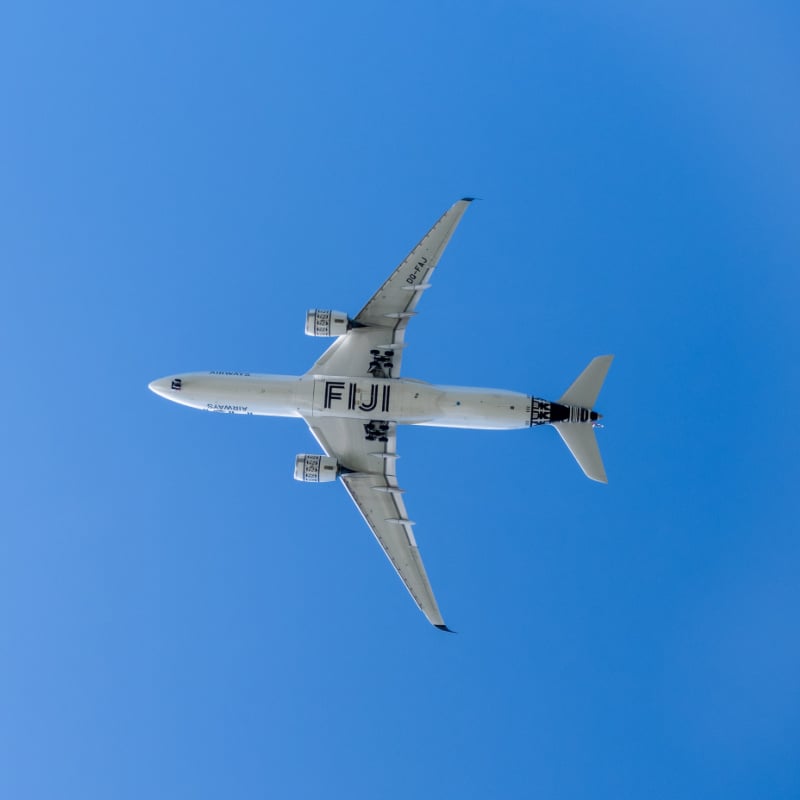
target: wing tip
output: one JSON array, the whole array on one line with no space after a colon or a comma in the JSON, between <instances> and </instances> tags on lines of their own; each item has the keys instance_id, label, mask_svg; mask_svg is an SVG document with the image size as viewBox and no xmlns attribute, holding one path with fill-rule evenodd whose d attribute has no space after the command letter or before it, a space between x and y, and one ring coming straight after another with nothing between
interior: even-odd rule
<instances>
[{"instance_id":1,"label":"wing tip","mask_svg":"<svg viewBox=\"0 0 800 800\"><path fill-rule=\"evenodd\" d=\"M460 202L472 202L478 198L475 197L462 197Z\"/></svg>"},{"instance_id":2,"label":"wing tip","mask_svg":"<svg viewBox=\"0 0 800 800\"><path fill-rule=\"evenodd\" d=\"M458 633L448 628L446 624L439 624L434 626L435 627L439 630L450 633Z\"/></svg>"}]
</instances>

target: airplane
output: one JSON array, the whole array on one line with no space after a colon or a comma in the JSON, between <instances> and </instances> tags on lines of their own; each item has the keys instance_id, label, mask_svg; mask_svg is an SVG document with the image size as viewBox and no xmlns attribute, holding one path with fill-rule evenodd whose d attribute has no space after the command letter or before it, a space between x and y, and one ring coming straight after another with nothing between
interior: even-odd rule
<instances>
[{"instance_id":1,"label":"airplane","mask_svg":"<svg viewBox=\"0 0 800 800\"><path fill-rule=\"evenodd\" d=\"M474 198L462 198L445 212L353 319L340 311L313 309L306 312L305 333L315 337L337 337L306 374L298 376L256 374L247 372L215 371L173 375L150 382L149 388L161 397L192 408L230 414L303 418L325 454L297 454L293 473L296 480L313 483L341 481L422 613L435 628L448 632L424 567L396 473L398 426L408 425L497 430L551 426L557 431L588 478L608 482L593 429L602 416L593 409L613 356L595 357L557 402L508 390L437 385L401 376L407 327L460 220Z\"/></svg>"}]
</instances>

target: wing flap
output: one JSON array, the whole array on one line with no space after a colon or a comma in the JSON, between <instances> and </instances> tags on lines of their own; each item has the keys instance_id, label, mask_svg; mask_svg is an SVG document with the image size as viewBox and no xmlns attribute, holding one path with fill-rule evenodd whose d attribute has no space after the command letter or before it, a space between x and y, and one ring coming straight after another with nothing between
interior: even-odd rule
<instances>
[{"instance_id":1,"label":"wing flap","mask_svg":"<svg viewBox=\"0 0 800 800\"><path fill-rule=\"evenodd\" d=\"M401 497L395 493L376 491L389 483L378 483L378 476L355 474L342 476L342 480L348 492L410 594L427 619L435 626L445 625L438 607L412 531L413 523L409 520Z\"/></svg>"},{"instance_id":2,"label":"wing flap","mask_svg":"<svg viewBox=\"0 0 800 800\"><path fill-rule=\"evenodd\" d=\"M385 442L365 439L362 420L325 417L306 420L312 433L327 454L338 459L341 466L353 472L342 475L341 480L356 506L417 605L431 623L440 629L447 630L441 615L412 530L414 523L409 519L403 497L403 491L398 485L396 475L396 425L390 425Z\"/></svg>"},{"instance_id":3,"label":"wing flap","mask_svg":"<svg viewBox=\"0 0 800 800\"><path fill-rule=\"evenodd\" d=\"M393 369L392 376L397 377L400 373L404 333L409 321L415 314L415 309L429 283L433 271L472 199L467 197L457 202L446 211L376 292L354 319L362 327L356 327L337 339L309 370L309 374L366 377L370 375L371 351L376 350L383 352L392 349Z\"/></svg>"},{"instance_id":4,"label":"wing flap","mask_svg":"<svg viewBox=\"0 0 800 800\"><path fill-rule=\"evenodd\" d=\"M458 201L445 212L382 285L355 318L357 322L371 326L385 326L399 315L401 321L408 318L403 315L412 313L421 296L421 291L409 291L421 286L427 288L432 273L463 215L473 198L465 198Z\"/></svg>"}]
</instances>

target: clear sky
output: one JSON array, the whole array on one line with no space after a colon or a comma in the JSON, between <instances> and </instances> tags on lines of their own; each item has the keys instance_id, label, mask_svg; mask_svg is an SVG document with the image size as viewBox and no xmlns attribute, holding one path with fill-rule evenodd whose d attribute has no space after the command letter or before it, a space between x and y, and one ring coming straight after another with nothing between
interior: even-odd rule
<instances>
[{"instance_id":1,"label":"clear sky","mask_svg":"<svg viewBox=\"0 0 800 800\"><path fill-rule=\"evenodd\" d=\"M54 798L797 798L800 794L800 679L797 425L800 174L800 16L795 3L344 2L340 3L12 2L0 10L0 334L4 359L0 558L0 798ZM204 414L164 402L145 388L157 376L206 368L300 374L327 344L302 335L306 308L358 309L446 207L464 194L482 197L466 214L409 329L404 375L442 383L505 387L556 399L596 354L617 354L598 406L608 424L599 433L610 484L588 482L551 429L500 433L403 428L398 469L423 557L452 636L434 630L415 607L342 488L293 482L294 455L319 450L302 422Z\"/></svg>"}]
</instances>

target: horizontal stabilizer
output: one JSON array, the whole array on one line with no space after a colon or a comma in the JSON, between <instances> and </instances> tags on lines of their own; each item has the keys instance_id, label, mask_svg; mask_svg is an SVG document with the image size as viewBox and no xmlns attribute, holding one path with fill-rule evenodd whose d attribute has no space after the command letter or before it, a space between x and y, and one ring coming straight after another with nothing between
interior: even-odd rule
<instances>
[{"instance_id":1,"label":"horizontal stabilizer","mask_svg":"<svg viewBox=\"0 0 800 800\"><path fill-rule=\"evenodd\" d=\"M594 358L568 389L560 399L558 403L589 409L593 409L614 355L605 355Z\"/></svg>"},{"instance_id":2,"label":"horizontal stabilizer","mask_svg":"<svg viewBox=\"0 0 800 800\"><path fill-rule=\"evenodd\" d=\"M586 475L590 479L604 483L608 482L593 427L587 424L556 423L552 425L559 434Z\"/></svg>"}]
</instances>

